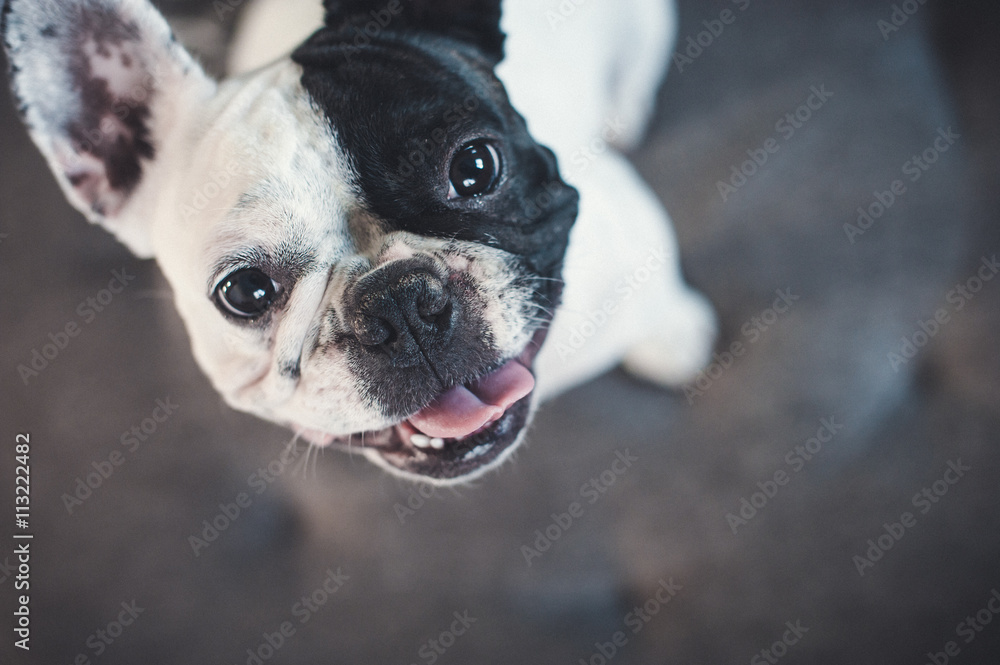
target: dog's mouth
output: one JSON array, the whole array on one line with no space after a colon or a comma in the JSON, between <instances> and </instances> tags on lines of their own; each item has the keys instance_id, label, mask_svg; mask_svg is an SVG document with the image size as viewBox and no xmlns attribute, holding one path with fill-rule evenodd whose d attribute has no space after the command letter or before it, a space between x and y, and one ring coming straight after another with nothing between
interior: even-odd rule
<instances>
[{"instance_id":1,"label":"dog's mouth","mask_svg":"<svg viewBox=\"0 0 1000 665\"><path fill-rule=\"evenodd\" d=\"M330 445L362 451L377 464L419 479L442 482L461 480L480 473L503 460L519 443L530 418L535 380L532 370L533 361L545 336L545 330L540 330L521 354L471 382L454 386L437 397L432 403L398 424L382 430L339 437L308 430L299 430L302 436L318 445Z\"/></svg>"}]
</instances>

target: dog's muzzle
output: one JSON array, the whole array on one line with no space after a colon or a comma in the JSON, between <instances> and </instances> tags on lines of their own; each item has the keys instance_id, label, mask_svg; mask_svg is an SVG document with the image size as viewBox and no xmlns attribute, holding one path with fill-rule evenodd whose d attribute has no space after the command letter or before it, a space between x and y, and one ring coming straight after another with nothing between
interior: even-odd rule
<instances>
[{"instance_id":1,"label":"dog's muzzle","mask_svg":"<svg viewBox=\"0 0 1000 665\"><path fill-rule=\"evenodd\" d=\"M517 357L500 357L482 315L483 303L466 273L449 272L429 259L415 258L394 261L360 278L346 296L343 317L349 328L346 346L364 398L399 424L380 431L359 433L345 438L300 429L302 436L317 444L359 446L398 471L433 480L459 479L488 466L518 442L529 419L535 380L530 367L546 333L543 326Z\"/></svg>"}]
</instances>

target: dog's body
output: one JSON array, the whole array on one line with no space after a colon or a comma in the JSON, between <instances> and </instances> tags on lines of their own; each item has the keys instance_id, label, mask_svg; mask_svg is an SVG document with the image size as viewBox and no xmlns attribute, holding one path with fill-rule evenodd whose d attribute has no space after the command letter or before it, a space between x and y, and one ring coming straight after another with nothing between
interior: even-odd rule
<instances>
[{"instance_id":1,"label":"dog's body","mask_svg":"<svg viewBox=\"0 0 1000 665\"><path fill-rule=\"evenodd\" d=\"M665 384L683 383L706 361L714 335L712 313L702 298L684 286L666 213L614 146L629 147L642 135L672 38L672 16L659 0L584 3L568 13L558 0L505 0L506 57L498 69L514 107L528 117L527 129L491 73L502 54L498 0L393 0L387 3L327 0L326 26L288 57L217 85L172 40L166 25L145 0L8 0L4 35L25 120L72 203L143 256L156 257L172 287L198 362L230 405L293 428L314 444L351 444L393 471L437 482L471 478L498 464L518 446L537 402L625 360L632 371ZM233 62L238 69L269 53L260 40L284 52L266 1L252 8ZM278 0L269 7L293 13L299 1ZM294 21L282 34L296 37Z\"/></svg>"}]
</instances>

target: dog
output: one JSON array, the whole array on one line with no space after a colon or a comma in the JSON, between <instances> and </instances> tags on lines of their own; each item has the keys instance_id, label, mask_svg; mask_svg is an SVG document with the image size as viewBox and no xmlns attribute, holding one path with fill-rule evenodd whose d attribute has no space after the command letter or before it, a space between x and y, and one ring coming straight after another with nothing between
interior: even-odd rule
<instances>
[{"instance_id":1,"label":"dog","mask_svg":"<svg viewBox=\"0 0 1000 665\"><path fill-rule=\"evenodd\" d=\"M70 203L92 222L103 225L139 257L155 258L172 289L198 364L228 405L288 427L311 444L354 449L395 474L437 484L469 481L498 466L517 449L540 402L622 363L640 377L668 386L688 381L709 359L716 329L711 306L683 282L675 240L665 210L621 153L641 140L669 56L675 23L672 4L656 0L358 0L262 0L248 7L232 60L239 73L216 82L189 55L148 0L5 0L2 33L21 116Z\"/></svg>"}]
</instances>

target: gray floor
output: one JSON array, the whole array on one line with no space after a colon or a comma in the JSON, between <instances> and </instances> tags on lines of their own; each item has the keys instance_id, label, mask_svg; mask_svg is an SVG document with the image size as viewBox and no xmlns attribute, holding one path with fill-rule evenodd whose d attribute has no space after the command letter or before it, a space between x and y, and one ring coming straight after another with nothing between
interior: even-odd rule
<instances>
[{"instance_id":1,"label":"gray floor","mask_svg":"<svg viewBox=\"0 0 1000 665\"><path fill-rule=\"evenodd\" d=\"M32 652L15 654L7 632L0 646L2 662L70 663L81 653L96 663L247 663L250 648L280 663L602 663L614 650L614 663L844 663L921 664L953 643L949 663L1000 663L1000 618L984 610L978 631L961 622L985 609L1000 584L1000 353L1000 279L988 282L968 301L948 297L1000 249L996 215L1000 207L996 9L929 3L886 41L877 24L891 15L891 3L682 1L681 49L728 5L737 19L693 61L671 70L654 127L635 160L673 213L689 278L716 303L724 326L719 351L741 341L748 351L700 385L702 395L658 392L616 371L548 405L518 461L472 488L421 497L415 489L345 455L329 454L281 469L272 483L260 483L260 469L277 459L290 435L224 407L194 365L161 275L71 212L18 124L7 96L0 100L0 241L3 440L30 431L33 453ZM137 278L26 386L16 370L123 267ZM244 491L253 503L196 558L188 539ZM124 462L70 515L62 497L115 450ZM950 316L916 358L893 368L887 357L941 308ZM852 244L844 228L899 178L906 192ZM725 201L717 185L771 137L779 149ZM902 169L949 127L961 138L914 182ZM180 408L139 446L120 439L167 397ZM833 93L794 133L776 124L808 99L812 85ZM580 490L624 452L639 460L598 494ZM98 654L98 636L133 599L143 613ZM223 30L205 1L207 22L184 22L181 32L210 42ZM337 571L347 578L322 606L299 605ZM522 549L548 529L560 537L528 565ZM858 561L879 537L893 546L859 575ZM768 312L779 289L799 297L786 314ZM577 500L584 513L563 530L555 519ZM458 611L476 619L463 635L448 635ZM809 441L831 417L838 431L827 442ZM13 580L0 581L8 617ZM736 524L743 498L759 506ZM0 462L5 479L13 474L10 454ZM938 488L934 503L914 496Z\"/></svg>"}]
</instances>

